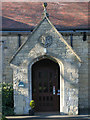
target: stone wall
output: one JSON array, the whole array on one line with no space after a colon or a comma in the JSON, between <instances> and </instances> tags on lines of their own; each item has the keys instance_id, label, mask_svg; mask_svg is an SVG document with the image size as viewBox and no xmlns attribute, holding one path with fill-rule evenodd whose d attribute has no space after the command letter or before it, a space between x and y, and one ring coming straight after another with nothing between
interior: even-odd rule
<instances>
[{"instance_id":1,"label":"stone wall","mask_svg":"<svg viewBox=\"0 0 90 120\"><path fill-rule=\"evenodd\" d=\"M14 100L15 101L14 104L15 102L14 107L15 108L14 111L16 114L28 114L29 108L30 110L29 105L30 99L30 95L28 90L29 86L27 72L28 74L27 67L28 66L24 66L24 68L22 67L17 68L19 67L15 68L14 67L13 76L14 79L13 80L14 96ZM18 87L18 85L20 81L23 81L25 86L23 87L25 88L20 87L22 88Z\"/></svg>"},{"instance_id":2,"label":"stone wall","mask_svg":"<svg viewBox=\"0 0 90 120\"><path fill-rule=\"evenodd\" d=\"M2 37L0 37L0 120L2 116L2 73L3 71L2 72L3 60L3 51L2 47L3 49L3 44Z\"/></svg>"},{"instance_id":3,"label":"stone wall","mask_svg":"<svg viewBox=\"0 0 90 120\"><path fill-rule=\"evenodd\" d=\"M80 57L83 62L82 61L81 66L79 70L79 102L80 114L82 114L86 112L87 112L88 104L88 43L87 41L83 41L83 34L81 33L73 33L73 48ZM12 82L13 76L12 68L11 68L9 64L9 60L10 60L12 55L15 53L18 48L18 35L16 34L13 35L13 33L11 34L3 35L2 40L3 38L4 43L3 46L4 46L3 50L4 54L4 58L3 73L3 81L6 82ZM62 33L63 36L66 41L70 44L70 33ZM21 39L21 43L23 43L26 39L27 41L27 35L22 34ZM72 107L71 105L70 110L73 109L73 105ZM67 98L70 99L72 98Z\"/></svg>"},{"instance_id":4,"label":"stone wall","mask_svg":"<svg viewBox=\"0 0 90 120\"><path fill-rule=\"evenodd\" d=\"M10 68L10 63L9 62L11 58L18 48L18 36L16 35L6 35L2 36L2 38L3 42L4 40L3 47L3 82L9 83L7 82L13 82L13 72L11 66Z\"/></svg>"},{"instance_id":5,"label":"stone wall","mask_svg":"<svg viewBox=\"0 0 90 120\"><path fill-rule=\"evenodd\" d=\"M80 112L79 110L80 114L87 114L88 112L88 102L89 104L88 97L88 38L87 36L87 41L84 41L82 40L83 36L81 35L75 35L74 38L73 44L73 48L80 57L82 59L82 63L79 71L79 104Z\"/></svg>"},{"instance_id":6,"label":"stone wall","mask_svg":"<svg viewBox=\"0 0 90 120\"><path fill-rule=\"evenodd\" d=\"M79 58L71 48L64 40L63 38L51 24L47 19L44 19L35 30L32 34L31 36L28 36L28 40L26 42L18 51L13 58L11 62L12 67L13 65L13 70L15 74L13 77L14 77L14 81L18 81L20 80L25 82L25 84L29 82L29 80L31 85L32 83L31 77L28 77L30 74L31 70L29 66L33 66L31 65L36 62L34 61L38 59L38 60L43 59L43 57L54 59L55 59L60 66L61 70L60 71L60 104L60 113L67 114L78 114L78 73L80 65L80 60ZM23 114L28 113L27 108L29 104L28 98L27 100L26 97L33 94L32 93L32 92L29 86L26 85L25 87L20 90L20 93L24 94L24 90L27 93L25 97L24 95L23 97L25 100L25 106L23 103L22 106L18 106L17 101L20 102L22 101L19 99L20 95L18 94L19 93L19 88L17 85L14 90L14 100L14 101L16 105L15 108L18 109L24 110L22 113ZM44 48L46 47L41 46L41 42L39 42L41 35L52 36L52 41L49 47ZM27 67L27 71L25 75L23 75L23 71L21 73L21 67L22 69L22 70L26 68L24 67ZM19 113L16 109L16 113L20 115L20 111ZM20 72L17 75L16 69ZM18 93L15 92L17 90ZM22 77L24 76L25 78ZM29 70L30 72L28 72ZM64 71L64 75L63 73ZM16 77L17 76L17 79Z\"/></svg>"},{"instance_id":7,"label":"stone wall","mask_svg":"<svg viewBox=\"0 0 90 120\"><path fill-rule=\"evenodd\" d=\"M88 46L89 48L88 41L88 35L87 33L87 37L86 41L83 41L83 33L73 33L73 48L75 52L79 55L82 61L81 66L79 70L79 114L88 114L88 103L89 105L88 96L89 92L88 91L88 81L89 79L88 74L89 76L88 71L89 71L88 68L89 64L88 66ZM70 36L66 35L67 36L63 38L70 44Z\"/></svg>"}]
</instances>

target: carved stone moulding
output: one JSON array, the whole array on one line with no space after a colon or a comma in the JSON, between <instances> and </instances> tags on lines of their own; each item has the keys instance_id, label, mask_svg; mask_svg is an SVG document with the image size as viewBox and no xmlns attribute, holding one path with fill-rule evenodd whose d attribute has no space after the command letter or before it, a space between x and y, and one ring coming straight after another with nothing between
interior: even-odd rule
<instances>
[{"instance_id":1,"label":"carved stone moulding","mask_svg":"<svg viewBox=\"0 0 90 120\"><path fill-rule=\"evenodd\" d=\"M44 34L40 36L38 42L39 40L40 45L44 47L45 48L49 47L52 43L53 39L52 41L52 36L48 34Z\"/></svg>"}]
</instances>

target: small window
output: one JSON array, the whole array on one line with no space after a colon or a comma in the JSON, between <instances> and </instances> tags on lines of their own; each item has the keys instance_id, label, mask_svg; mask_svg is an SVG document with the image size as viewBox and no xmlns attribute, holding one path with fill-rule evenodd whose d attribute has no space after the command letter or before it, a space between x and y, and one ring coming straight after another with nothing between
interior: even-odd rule
<instances>
[{"instance_id":1,"label":"small window","mask_svg":"<svg viewBox=\"0 0 90 120\"><path fill-rule=\"evenodd\" d=\"M83 35L83 41L86 41L86 32L84 32Z\"/></svg>"}]
</instances>

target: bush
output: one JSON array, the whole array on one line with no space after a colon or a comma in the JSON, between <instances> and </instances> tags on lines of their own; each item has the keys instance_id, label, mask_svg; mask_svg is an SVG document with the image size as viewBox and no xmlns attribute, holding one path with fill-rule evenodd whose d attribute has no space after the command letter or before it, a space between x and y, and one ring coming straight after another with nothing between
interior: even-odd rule
<instances>
[{"instance_id":1,"label":"bush","mask_svg":"<svg viewBox=\"0 0 90 120\"><path fill-rule=\"evenodd\" d=\"M5 115L14 115L14 106L13 93L13 86L14 85L10 84L3 83L2 86L2 114Z\"/></svg>"},{"instance_id":2,"label":"bush","mask_svg":"<svg viewBox=\"0 0 90 120\"><path fill-rule=\"evenodd\" d=\"M2 116L1 120L9 120L4 116Z\"/></svg>"}]
</instances>

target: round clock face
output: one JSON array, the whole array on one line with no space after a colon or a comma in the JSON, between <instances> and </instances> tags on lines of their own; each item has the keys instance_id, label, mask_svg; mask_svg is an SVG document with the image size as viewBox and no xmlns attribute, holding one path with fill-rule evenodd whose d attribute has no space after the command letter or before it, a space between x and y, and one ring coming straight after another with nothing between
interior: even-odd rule
<instances>
[{"instance_id":1,"label":"round clock face","mask_svg":"<svg viewBox=\"0 0 90 120\"><path fill-rule=\"evenodd\" d=\"M52 44L52 36L48 35L42 35L41 37L40 35L39 42L42 46L46 48Z\"/></svg>"}]
</instances>

